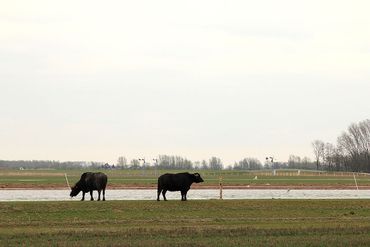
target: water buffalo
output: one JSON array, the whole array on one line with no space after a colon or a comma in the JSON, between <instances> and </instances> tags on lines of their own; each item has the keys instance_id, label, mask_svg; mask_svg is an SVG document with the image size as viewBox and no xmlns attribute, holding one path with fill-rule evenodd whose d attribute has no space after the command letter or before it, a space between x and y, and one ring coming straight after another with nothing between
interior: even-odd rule
<instances>
[{"instance_id":1,"label":"water buffalo","mask_svg":"<svg viewBox=\"0 0 370 247\"><path fill-rule=\"evenodd\" d=\"M102 190L103 192L103 201L105 201L105 190L107 183L107 175L103 173L99 172L95 173L89 172L87 172L82 174L80 180L74 185L76 186L71 187L71 191L70 196L73 197L78 195L81 190L83 192L81 201L84 201L85 197L85 193L90 192L91 199L89 200L93 201L94 200L93 195L93 190L97 190L98 192L98 201L100 201L100 195Z\"/></svg>"},{"instance_id":2,"label":"water buffalo","mask_svg":"<svg viewBox=\"0 0 370 247\"><path fill-rule=\"evenodd\" d=\"M181 200L186 202L187 198L187 193L191 186L193 182L198 183L205 181L201 178L200 173L196 173L192 174L185 172L187 173L169 174L169 173L161 175L158 179L157 200L158 201L160 201L160 193L162 192L163 197L166 202L167 200L165 195L167 191L181 191Z\"/></svg>"}]
</instances>

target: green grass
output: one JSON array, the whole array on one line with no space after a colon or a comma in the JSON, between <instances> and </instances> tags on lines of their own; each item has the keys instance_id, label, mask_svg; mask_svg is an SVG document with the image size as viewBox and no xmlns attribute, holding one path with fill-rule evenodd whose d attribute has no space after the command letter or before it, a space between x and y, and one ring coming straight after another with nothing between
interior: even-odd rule
<instances>
[{"instance_id":1,"label":"green grass","mask_svg":"<svg viewBox=\"0 0 370 247\"><path fill-rule=\"evenodd\" d=\"M279 186L283 185L292 186L308 185L325 186L333 185L344 186L355 186L352 174L332 173L306 171L302 171L300 176L297 175L297 171L283 170L278 170L277 176L272 176L272 171L256 171L252 172L244 171L199 171L205 181L202 186L218 185L220 176L223 176L223 183L225 186L242 185L264 185ZM7 170L0 170L0 188L15 187L55 187L66 187L66 183L64 175L66 172L71 185L78 181L81 175L85 170L26 170L22 171L9 169ZM116 187L133 186L155 186L159 175L168 172L176 173L181 171L169 171L161 170L157 171L151 170L101 170L108 175L108 186ZM370 175L357 176L357 182L359 186L370 186ZM257 180L253 179L257 175Z\"/></svg>"},{"instance_id":2,"label":"green grass","mask_svg":"<svg viewBox=\"0 0 370 247\"><path fill-rule=\"evenodd\" d=\"M201 201L174 201L161 202L151 201L61 202L0 202L0 246L368 246L370 242L370 200L235 200L221 201L217 200Z\"/></svg>"}]
</instances>

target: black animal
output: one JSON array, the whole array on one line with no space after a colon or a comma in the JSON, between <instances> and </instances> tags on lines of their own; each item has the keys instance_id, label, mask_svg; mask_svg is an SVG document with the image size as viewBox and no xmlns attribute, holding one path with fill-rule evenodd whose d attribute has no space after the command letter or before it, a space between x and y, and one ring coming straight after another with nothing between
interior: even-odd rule
<instances>
[{"instance_id":1,"label":"black animal","mask_svg":"<svg viewBox=\"0 0 370 247\"><path fill-rule=\"evenodd\" d=\"M158 201L160 201L160 193L162 192L163 197L166 202L167 200L165 195L167 191L181 191L181 200L186 202L187 198L187 193L191 186L193 182L198 183L205 181L201 178L200 173L196 173L192 174L185 172L187 173L169 174L169 173L161 175L158 179L157 200Z\"/></svg>"},{"instance_id":2,"label":"black animal","mask_svg":"<svg viewBox=\"0 0 370 247\"><path fill-rule=\"evenodd\" d=\"M87 172L82 174L80 180L74 185L76 186L71 187L71 191L70 196L73 197L78 195L81 190L83 194L81 201L84 201L85 197L85 193L90 192L91 199L89 200L93 201L94 200L93 195L93 190L97 190L98 192L98 201L100 201L101 190L102 192L103 190L103 201L105 201L105 190L107 183L107 175L103 173L99 172L97 173Z\"/></svg>"}]
</instances>

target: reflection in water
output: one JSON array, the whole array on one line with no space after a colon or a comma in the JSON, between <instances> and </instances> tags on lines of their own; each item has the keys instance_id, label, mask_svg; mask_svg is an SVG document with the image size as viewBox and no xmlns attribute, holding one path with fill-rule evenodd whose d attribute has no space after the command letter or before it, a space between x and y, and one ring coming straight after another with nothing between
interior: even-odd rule
<instances>
[{"instance_id":1,"label":"reflection in water","mask_svg":"<svg viewBox=\"0 0 370 247\"><path fill-rule=\"evenodd\" d=\"M370 199L370 190L286 190L231 190L223 190L223 199ZM82 196L80 194L72 199L69 196L70 191L66 190L0 190L0 201L57 201L70 200L76 201L80 200ZM106 200L156 200L156 190L150 189L146 190L106 190ZM219 190L199 190L193 189L188 192L188 200L201 199L219 199ZM166 196L168 200L180 200L181 198L180 192L167 192ZM94 190L94 198L97 199L97 192ZM89 200L91 196L87 195L86 199Z\"/></svg>"}]
</instances>

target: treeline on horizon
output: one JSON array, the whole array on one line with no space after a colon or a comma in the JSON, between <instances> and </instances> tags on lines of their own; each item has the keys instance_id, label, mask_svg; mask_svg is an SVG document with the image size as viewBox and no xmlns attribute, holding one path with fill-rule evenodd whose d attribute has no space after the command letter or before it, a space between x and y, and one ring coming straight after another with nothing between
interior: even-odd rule
<instances>
[{"instance_id":1,"label":"treeline on horizon","mask_svg":"<svg viewBox=\"0 0 370 247\"><path fill-rule=\"evenodd\" d=\"M4 168L27 169L75 169L87 167L92 168L101 168L104 164L104 162L95 162L73 161L69 161L63 162L51 160L0 160L0 168Z\"/></svg>"},{"instance_id":2,"label":"treeline on horizon","mask_svg":"<svg viewBox=\"0 0 370 247\"><path fill-rule=\"evenodd\" d=\"M276 162L266 161L263 165L257 158L245 158L231 165L225 166L220 158L213 157L208 160L196 161L194 162L183 157L171 155L159 155L158 159L150 163L139 159L132 159L129 163L124 156L119 157L116 164L110 164L103 162L70 161L64 162L48 160L0 160L0 168L25 169L129 169L133 170L152 169L175 170L249 170L274 169L282 169L286 168L297 169L307 169L311 170L316 168L315 162L310 161L307 157L302 159L298 156L291 155L288 162Z\"/></svg>"},{"instance_id":3,"label":"treeline on horizon","mask_svg":"<svg viewBox=\"0 0 370 247\"><path fill-rule=\"evenodd\" d=\"M370 172L370 119L367 119L358 123L353 123L348 127L347 131L344 131L337 139L337 144L328 143L320 140L315 140L312 144L315 157L316 169L335 171L369 172Z\"/></svg>"},{"instance_id":4,"label":"treeline on horizon","mask_svg":"<svg viewBox=\"0 0 370 247\"><path fill-rule=\"evenodd\" d=\"M132 159L129 163L124 155L119 157L116 164L109 164L104 162L84 161L67 161L67 162L35 160L28 161L24 160L11 161L7 160L0 160L0 168L31 169L79 169L83 168L96 169L134 169L197 170L249 170L272 169L299 169L331 171L370 172L370 120L367 119L358 123L353 123L338 137L336 145L319 140L315 140L312 144L315 160L313 161L307 157L302 157L291 154L287 162L277 162L268 158L262 163L259 159L248 157L244 158L234 164L224 165L221 159L217 157L212 157L208 160L196 161L192 161L184 157L173 155L159 155L157 159L153 159L148 162L144 159Z\"/></svg>"}]
</instances>

